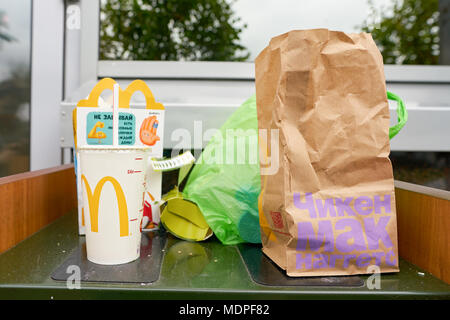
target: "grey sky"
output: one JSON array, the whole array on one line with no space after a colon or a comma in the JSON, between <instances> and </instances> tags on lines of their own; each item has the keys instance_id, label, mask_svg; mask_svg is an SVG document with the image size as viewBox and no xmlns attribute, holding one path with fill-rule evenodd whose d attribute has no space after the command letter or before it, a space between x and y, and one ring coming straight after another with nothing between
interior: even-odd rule
<instances>
[{"instance_id":1,"label":"grey sky","mask_svg":"<svg viewBox=\"0 0 450 320\"><path fill-rule=\"evenodd\" d=\"M247 25L241 36L241 43L249 49L251 55L249 59L253 61L258 54L268 43L272 37L295 29L326 28L350 33L360 31L356 26L362 24L369 14L369 8L367 0L238 0L233 6L236 13ZM374 4L378 7L384 7L392 3L392 0L376 0Z\"/></svg>"}]
</instances>

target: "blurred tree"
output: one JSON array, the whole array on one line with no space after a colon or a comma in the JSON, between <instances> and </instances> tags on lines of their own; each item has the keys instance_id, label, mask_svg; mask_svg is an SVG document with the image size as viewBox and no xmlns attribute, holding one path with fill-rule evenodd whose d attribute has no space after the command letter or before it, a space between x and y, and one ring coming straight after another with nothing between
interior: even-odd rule
<instances>
[{"instance_id":1,"label":"blurred tree","mask_svg":"<svg viewBox=\"0 0 450 320\"><path fill-rule=\"evenodd\" d=\"M239 35L246 27L245 23L242 27L237 26L242 19L235 17L230 4L224 0L103 0L101 10L100 53L100 59L125 60L178 60L235 61L244 61L249 58L249 53L239 42Z\"/></svg>"},{"instance_id":2,"label":"blurred tree","mask_svg":"<svg viewBox=\"0 0 450 320\"><path fill-rule=\"evenodd\" d=\"M17 173L29 171L30 129L29 113L30 93L30 70L28 65L22 64L13 64L10 69L10 74L7 78L0 81L0 177Z\"/></svg>"},{"instance_id":3,"label":"blurred tree","mask_svg":"<svg viewBox=\"0 0 450 320\"><path fill-rule=\"evenodd\" d=\"M385 64L438 64L440 51L439 48L439 0L394 0L391 6L387 8L376 9L372 0L368 1L371 13L361 27L363 32L370 32L382 54L383 58Z\"/></svg>"},{"instance_id":4,"label":"blurred tree","mask_svg":"<svg viewBox=\"0 0 450 320\"><path fill-rule=\"evenodd\" d=\"M9 75L4 73L0 74L0 173L0 177L27 171L29 170L30 134L29 108L30 96L30 72L29 65L22 63L14 63L8 65ZM3 45L9 42L16 42L19 40L8 32L9 27L8 16L3 10L0 10L0 52L4 50ZM2 63L7 63L3 59Z\"/></svg>"}]
</instances>

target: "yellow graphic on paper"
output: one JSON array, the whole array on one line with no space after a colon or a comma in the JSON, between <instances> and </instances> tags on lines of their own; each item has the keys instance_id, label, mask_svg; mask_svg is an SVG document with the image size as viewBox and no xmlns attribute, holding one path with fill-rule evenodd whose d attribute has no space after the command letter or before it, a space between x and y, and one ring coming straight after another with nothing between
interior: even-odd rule
<instances>
[{"instance_id":1,"label":"yellow graphic on paper","mask_svg":"<svg viewBox=\"0 0 450 320\"><path fill-rule=\"evenodd\" d=\"M119 108L129 108L129 104L132 96L136 91L140 91L144 94L146 102L146 109L151 109L164 110L164 106L160 103L156 102L152 92L143 80L135 80L130 83L128 87L123 91L119 86ZM78 101L77 107L98 107L98 100L100 95L104 90L108 89L112 91L113 87L116 82L113 78L104 78L100 80L92 90L88 98Z\"/></svg>"},{"instance_id":2,"label":"yellow graphic on paper","mask_svg":"<svg viewBox=\"0 0 450 320\"><path fill-rule=\"evenodd\" d=\"M89 133L88 136L88 138L95 139L99 139L99 143L100 143L100 139L104 139L108 136L103 132L99 131L97 133L97 128L104 128L104 123L99 121L93 126L93 127Z\"/></svg>"},{"instance_id":3,"label":"yellow graphic on paper","mask_svg":"<svg viewBox=\"0 0 450 320\"><path fill-rule=\"evenodd\" d=\"M206 239L212 235L212 231L199 208L194 202L184 199L182 194L176 186L162 198L167 202L161 214L160 220L165 229L177 237L186 240L197 241L201 241Z\"/></svg>"},{"instance_id":4,"label":"yellow graphic on paper","mask_svg":"<svg viewBox=\"0 0 450 320\"><path fill-rule=\"evenodd\" d=\"M84 208L80 209L82 210L82 223L81 221L83 227L84 225L85 227L85 221L84 212Z\"/></svg>"},{"instance_id":5,"label":"yellow graphic on paper","mask_svg":"<svg viewBox=\"0 0 450 320\"><path fill-rule=\"evenodd\" d=\"M119 86L119 108L129 108L130 101L132 96L136 91L140 91L144 94L146 102L146 109L160 110L164 110L164 106L160 103L155 101L153 93L143 80L133 80L125 90L122 90ZM113 91L113 87L116 82L113 78L103 78L94 87L89 95L88 99L83 99L78 102L77 107L98 107L98 101L101 93L105 90L109 90ZM76 135L77 125L76 112L77 108L73 108L73 126L75 147L77 147L77 139Z\"/></svg>"},{"instance_id":6,"label":"yellow graphic on paper","mask_svg":"<svg viewBox=\"0 0 450 320\"><path fill-rule=\"evenodd\" d=\"M155 201L155 199L151 193L149 192L146 193L149 195L149 196L151 200L151 201Z\"/></svg>"},{"instance_id":7,"label":"yellow graphic on paper","mask_svg":"<svg viewBox=\"0 0 450 320\"><path fill-rule=\"evenodd\" d=\"M128 214L126 199L122 188L117 180L111 176L107 176L101 179L96 186L93 194L87 179L83 174L80 179L84 182L88 199L90 217L91 229L92 232L98 232L98 219L99 201L101 193L103 187L106 182L110 182L113 186L116 194L119 214L120 236L124 237L129 235Z\"/></svg>"}]
</instances>

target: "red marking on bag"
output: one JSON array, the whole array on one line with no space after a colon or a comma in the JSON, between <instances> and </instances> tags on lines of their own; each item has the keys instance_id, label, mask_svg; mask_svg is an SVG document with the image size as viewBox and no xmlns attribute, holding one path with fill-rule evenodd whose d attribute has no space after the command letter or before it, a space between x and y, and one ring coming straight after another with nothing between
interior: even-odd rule
<instances>
[{"instance_id":1,"label":"red marking on bag","mask_svg":"<svg viewBox=\"0 0 450 320\"><path fill-rule=\"evenodd\" d=\"M276 212L272 211L270 212L273 223L275 228L282 229L284 228L282 217L280 212Z\"/></svg>"},{"instance_id":2,"label":"red marking on bag","mask_svg":"<svg viewBox=\"0 0 450 320\"><path fill-rule=\"evenodd\" d=\"M291 236L291 234L277 230L272 230L273 232L284 235Z\"/></svg>"},{"instance_id":3,"label":"red marking on bag","mask_svg":"<svg viewBox=\"0 0 450 320\"><path fill-rule=\"evenodd\" d=\"M127 169L127 174L141 173L142 171L135 170L131 169L129 169L128 171Z\"/></svg>"}]
</instances>

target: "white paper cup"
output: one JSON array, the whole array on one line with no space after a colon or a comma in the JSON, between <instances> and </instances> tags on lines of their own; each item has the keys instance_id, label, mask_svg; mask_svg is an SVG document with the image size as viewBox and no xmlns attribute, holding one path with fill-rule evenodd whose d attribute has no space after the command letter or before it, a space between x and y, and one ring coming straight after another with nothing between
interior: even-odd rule
<instances>
[{"instance_id":1,"label":"white paper cup","mask_svg":"<svg viewBox=\"0 0 450 320\"><path fill-rule=\"evenodd\" d=\"M148 153L149 149L145 147L84 146L79 148L81 175L82 197L85 217L87 257L89 261L99 264L109 265L122 264L136 260L140 254L141 231L140 226L143 213L143 203L145 187L145 175L147 167Z\"/></svg>"}]
</instances>

